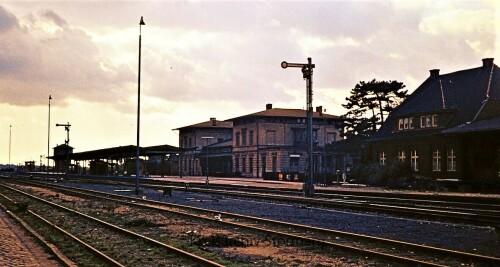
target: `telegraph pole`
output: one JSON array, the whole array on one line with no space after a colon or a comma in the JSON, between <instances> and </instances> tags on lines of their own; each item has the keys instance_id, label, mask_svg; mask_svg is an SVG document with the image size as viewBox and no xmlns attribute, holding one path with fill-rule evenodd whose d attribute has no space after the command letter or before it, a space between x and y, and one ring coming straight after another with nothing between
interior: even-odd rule
<instances>
[{"instance_id":1,"label":"telegraph pole","mask_svg":"<svg viewBox=\"0 0 500 267\"><path fill-rule=\"evenodd\" d=\"M10 170L11 156L11 133L12 125L10 125L9 132L9 162L8 166L9 164L9 168Z\"/></svg>"},{"instance_id":2,"label":"telegraph pole","mask_svg":"<svg viewBox=\"0 0 500 267\"><path fill-rule=\"evenodd\" d=\"M49 110L48 117L48 137L47 154L47 174L49 174L50 160L49 162L50 150L50 114L51 100L52 98L50 94L48 99L49 101L48 112Z\"/></svg>"},{"instance_id":3,"label":"telegraph pole","mask_svg":"<svg viewBox=\"0 0 500 267\"><path fill-rule=\"evenodd\" d=\"M313 109L312 101L313 101L312 79L313 73L313 68L315 68L315 64L312 64L312 60L309 56L308 63L288 63L284 61L280 64L283 69L290 67L300 68L303 74L303 78L306 79L306 93L307 97L306 101L307 105L307 122L306 126L307 140L307 153L308 155L306 171L306 176L303 187L303 192L305 197L310 197L314 196L314 181L313 148L313 131L312 127Z\"/></svg>"},{"instance_id":4,"label":"telegraph pole","mask_svg":"<svg viewBox=\"0 0 500 267\"><path fill-rule=\"evenodd\" d=\"M137 136L136 155L136 171L135 188L135 192L137 196L139 193L139 188L140 166L140 158L139 160L140 154L140 90L141 68L141 29L142 25L145 25L142 15L139 24L140 33L139 36L139 46L138 67L138 96L137 117L137 133L136 138Z\"/></svg>"}]
</instances>

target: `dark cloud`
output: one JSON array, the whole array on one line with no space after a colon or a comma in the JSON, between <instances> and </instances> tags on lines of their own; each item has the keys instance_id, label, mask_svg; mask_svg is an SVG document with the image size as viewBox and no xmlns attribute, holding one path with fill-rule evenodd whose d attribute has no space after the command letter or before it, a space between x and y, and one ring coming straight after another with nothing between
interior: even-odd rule
<instances>
[{"instance_id":1,"label":"dark cloud","mask_svg":"<svg viewBox=\"0 0 500 267\"><path fill-rule=\"evenodd\" d=\"M66 28L68 25L68 23L53 11L51 10L47 10L43 12L42 11L42 16L43 16L52 21L57 25L62 28Z\"/></svg>"},{"instance_id":2,"label":"dark cloud","mask_svg":"<svg viewBox=\"0 0 500 267\"><path fill-rule=\"evenodd\" d=\"M0 59L2 63L0 67L0 75L2 82L0 89L0 102L18 105L36 105L45 100L49 94L57 95L61 100L71 98L89 101L104 102L119 101L127 98L126 93L127 84L135 80L135 75L126 64L116 65L103 58L98 47L86 32L77 28L72 28L57 14L53 11L47 10L39 17L30 13L26 20L29 24L7 32L0 32L0 39L10 41L4 43L0 48ZM45 22L51 22L62 28L55 31L45 30Z\"/></svg>"},{"instance_id":3,"label":"dark cloud","mask_svg":"<svg viewBox=\"0 0 500 267\"><path fill-rule=\"evenodd\" d=\"M487 29L479 28L465 33L448 29L444 22L434 29L433 23L440 23L439 19L426 20L427 33L421 29L422 22L431 15L449 11L422 7L401 9L388 2L324 1L310 2L282 2L278 1L238 2L162 2L155 2L91 2L84 5L61 3L61 9L45 10L40 17L32 15L31 24L43 19L61 27L53 34L44 36L32 29L17 30L16 35L0 36L13 40L9 50L14 52L0 54L4 59L9 54L9 64L0 66L0 74L16 81L23 92L30 92L29 82L37 83L37 92L25 95L28 103L34 103L39 91L41 96L56 90L66 97L73 97L86 100L119 103L120 109L125 108L127 95L134 92L136 85L136 54L131 62L116 65L111 62L111 56L102 53L103 46L99 46L85 31L69 26L66 19L71 18L69 24L100 31L104 29L114 29L118 32L137 27L139 16L144 15L146 26L143 30L142 71L144 92L147 96L180 102L193 102L201 99L239 103L244 107L270 102L296 101L289 91L302 92L304 87L299 71L283 70L278 66L281 61L306 61L306 57L312 57L317 66L314 78L315 86L347 91L361 80L388 79L410 82L421 81L427 77L428 69L454 65L459 69L466 63L480 62L481 51L494 51L495 34ZM120 42L116 48L128 56L137 49L135 39L128 43ZM148 31L154 27L159 36L151 36ZM477 4L479 9L487 9L488 4ZM164 32L173 38L168 40L161 36ZM2 98L16 103L21 100ZM481 48L474 50L471 44Z\"/></svg>"},{"instance_id":4,"label":"dark cloud","mask_svg":"<svg viewBox=\"0 0 500 267\"><path fill-rule=\"evenodd\" d=\"M3 32L18 26L18 21L16 17L11 13L1 6L0 7L0 32Z\"/></svg>"}]
</instances>

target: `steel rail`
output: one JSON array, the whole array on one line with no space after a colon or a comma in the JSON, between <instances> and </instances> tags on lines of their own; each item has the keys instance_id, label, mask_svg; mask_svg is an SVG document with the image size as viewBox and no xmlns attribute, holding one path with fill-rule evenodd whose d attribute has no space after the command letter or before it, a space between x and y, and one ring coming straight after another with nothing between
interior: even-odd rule
<instances>
[{"instance_id":1,"label":"steel rail","mask_svg":"<svg viewBox=\"0 0 500 267\"><path fill-rule=\"evenodd\" d=\"M173 189L194 192L224 195L229 195L237 197L247 197L294 203L299 203L307 205L316 205L357 210L387 213L402 216L406 216L424 218L431 216L444 220L456 222L456 221L476 225L499 227L500 223L500 213L498 209L500 205L469 204L470 208L475 207L470 205L479 205L483 208L488 207L492 210L467 210L455 208L430 206L426 204L443 205L457 205L459 206L468 205L467 203L457 202L400 198L373 196L339 195L341 199L333 200L329 198L307 198L276 194L279 191L263 189L253 190L258 192L249 192L243 191L212 189L215 188L231 188L227 186L211 186L207 187L197 187L167 186ZM143 187L156 188L163 188L165 183L157 180L145 180L143 182ZM124 178L109 178L118 184L129 185L130 181L124 180ZM87 178L71 178L71 179L91 181L95 183L110 184L106 181L89 179ZM420 203L425 203L428 207L406 204L411 202ZM291 190L290 193L299 195L300 193L296 190ZM318 192L318 196L325 196L326 194ZM351 200L351 198L361 199L361 201Z\"/></svg>"},{"instance_id":2,"label":"steel rail","mask_svg":"<svg viewBox=\"0 0 500 267\"><path fill-rule=\"evenodd\" d=\"M421 204L425 206L439 206L445 209L451 209L446 207L453 206L453 208L476 209L491 209L485 213L490 212L493 214L500 214L500 198L494 198L471 196L431 195L406 193L364 192L346 192L334 190L323 190L319 187L315 193L316 198L333 199L371 201L379 204L383 204L396 202L400 205L409 206L417 206ZM168 181L164 181L156 179L143 179L142 183L146 185L161 186L161 185L186 189L186 184L191 188L200 190L205 189L218 189L229 190L240 189L246 192L251 192L271 194L279 194L283 193L298 196L302 195L301 189L279 188L275 187L271 188L254 186L255 185L229 185L213 184L201 186L201 183L195 183ZM105 181L113 181L117 183L130 184L130 178L122 177L118 178L111 176L104 176L105 180L96 178L99 176L91 177L73 175L68 180L87 181L92 181L95 183L108 183ZM42 178L47 178L46 174L41 175L37 172L36 176Z\"/></svg>"},{"instance_id":3,"label":"steel rail","mask_svg":"<svg viewBox=\"0 0 500 267\"><path fill-rule=\"evenodd\" d=\"M95 248L89 244L68 232L48 220L47 219L31 210L27 210L27 212L34 216L43 222L48 226L53 229L54 229L83 246L100 258L105 261L109 264L113 266L126 267L122 264L108 255ZM0 192L0 195L14 204L17 203ZM10 214L16 216L21 222L22 220L11 211L10 210ZM42 239L41 241L49 247L49 243Z\"/></svg>"},{"instance_id":4,"label":"steel rail","mask_svg":"<svg viewBox=\"0 0 500 267\"><path fill-rule=\"evenodd\" d=\"M48 250L51 255L55 257L55 259L63 265L69 267L77 267L77 265L67 257L53 244L48 241L31 227L22 219L18 216L11 210L10 210L4 205L0 203L0 207L13 219L18 222L18 224L22 226L24 230L28 232L32 236L44 247ZM15 203L13 200L3 194L0 193L0 196L9 201Z\"/></svg>"},{"instance_id":5,"label":"steel rail","mask_svg":"<svg viewBox=\"0 0 500 267\"><path fill-rule=\"evenodd\" d=\"M375 204L363 202L357 202L346 200L338 200L311 198L296 197L271 194L250 193L246 192L221 190L198 188L190 188L186 191L193 192L206 193L222 195L227 195L237 197L245 197L254 199L256 198L297 204L327 206L329 207L344 208L355 210L359 210L409 216L418 216L421 218L427 218L431 216L446 220L459 221L475 225L490 226L496 226L500 225L500 216L483 215L483 214L471 212L457 212L426 208L404 207L395 205L379 204Z\"/></svg>"},{"instance_id":6,"label":"steel rail","mask_svg":"<svg viewBox=\"0 0 500 267\"><path fill-rule=\"evenodd\" d=\"M158 246L162 247L171 251L177 254L195 261L206 266L210 266L223 267L224 265L214 262L199 256L180 249L166 244L156 240L140 234L120 227L102 220L83 213L69 208L46 200L42 198L32 195L23 191L0 183L0 185L11 190L19 193L28 197L44 203L57 208L80 216L103 225L111 229L148 242Z\"/></svg>"},{"instance_id":7,"label":"steel rail","mask_svg":"<svg viewBox=\"0 0 500 267\"><path fill-rule=\"evenodd\" d=\"M219 211L169 203L151 200L145 200L138 198L119 195L91 190L58 185L48 185L60 190L62 189L80 195L86 195L85 193L81 193L81 191L97 195L103 199L141 207L164 211L186 216L199 216L188 213L179 211L166 210L149 204L172 207L180 209L185 209L214 214L220 214L229 217L254 221L265 223L270 223L286 227L292 227L306 231L315 231L329 235L340 235L372 242L379 242L396 247L403 246L409 249L430 253L445 255L451 257L457 257L469 260L484 262L489 263L500 264L500 258L475 254L428 246L401 241L363 235L328 229L278 221L250 216ZM319 242L315 239L301 239L305 237L294 235L290 237L288 233L272 232L269 234L277 234L310 242ZM230 222L226 222L238 227L245 227L249 229L260 231L264 230L268 231L267 229L259 228L251 226L239 224L235 224ZM202 217L202 219L221 223L217 219ZM111 197L114 197L134 201L134 203L126 201L117 200ZM148 204L142 204L138 202L143 202ZM331 244L324 243L326 246ZM344 248L349 250L352 248Z\"/></svg>"},{"instance_id":8,"label":"steel rail","mask_svg":"<svg viewBox=\"0 0 500 267\"><path fill-rule=\"evenodd\" d=\"M498 227L500 224L500 212L493 210L486 211L478 210L473 211L469 210L455 210L447 208L427 207L421 207L405 204L412 200L395 198L382 198L386 200L379 203L370 203L366 201L354 201L344 198L337 200L318 198L307 198L276 194L271 190L272 194L261 194L267 190L258 190L261 192L251 192L230 190L222 190L203 187L194 187L168 186L172 189L185 191L225 195L230 195L236 197L247 197L286 202L325 206L336 208L342 208L391 214L402 216L406 216L424 218L431 216L444 220L467 223L475 225L490 226ZM166 187L155 183L156 180L145 181L143 183L143 187L160 189ZM116 184L129 185L131 181L125 181L121 178L119 179L115 178ZM109 184L107 181L97 180L95 183ZM500 206L489 206L493 209ZM447 203L453 206L453 201ZM380 200L382 197L373 197ZM423 200L414 200L415 201L425 201ZM440 203L436 201L433 203Z\"/></svg>"}]
</instances>

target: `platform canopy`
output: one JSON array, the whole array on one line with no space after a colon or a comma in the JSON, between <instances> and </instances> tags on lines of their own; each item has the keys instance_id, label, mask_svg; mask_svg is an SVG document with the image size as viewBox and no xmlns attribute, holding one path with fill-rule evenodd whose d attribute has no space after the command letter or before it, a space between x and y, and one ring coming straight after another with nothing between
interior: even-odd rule
<instances>
[{"instance_id":1,"label":"platform canopy","mask_svg":"<svg viewBox=\"0 0 500 267\"><path fill-rule=\"evenodd\" d=\"M84 160L97 160L101 159L116 160L127 158L132 158L136 156L136 146L132 145L122 146L117 147L94 150L74 153L68 155L68 159L79 161ZM159 146L144 147L140 147L140 156L148 156L170 154L176 154L182 151L177 147L172 146L168 145L157 145ZM57 160L62 160L66 159L66 155L58 155L49 157L50 159Z\"/></svg>"}]
</instances>

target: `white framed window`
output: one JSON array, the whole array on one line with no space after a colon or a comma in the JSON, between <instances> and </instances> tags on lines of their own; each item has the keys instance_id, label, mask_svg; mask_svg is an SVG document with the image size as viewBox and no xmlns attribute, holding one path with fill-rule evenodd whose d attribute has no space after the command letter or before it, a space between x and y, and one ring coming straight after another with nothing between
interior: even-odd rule
<instances>
[{"instance_id":1,"label":"white framed window","mask_svg":"<svg viewBox=\"0 0 500 267\"><path fill-rule=\"evenodd\" d=\"M383 166L386 165L386 156L385 152L381 151L383 152L379 152L379 164Z\"/></svg>"},{"instance_id":2,"label":"white framed window","mask_svg":"<svg viewBox=\"0 0 500 267\"><path fill-rule=\"evenodd\" d=\"M426 126L424 127L432 127L432 115L426 115Z\"/></svg>"},{"instance_id":3,"label":"white framed window","mask_svg":"<svg viewBox=\"0 0 500 267\"><path fill-rule=\"evenodd\" d=\"M418 154L416 150L412 150L411 153L411 167L413 171L418 171Z\"/></svg>"},{"instance_id":4,"label":"white framed window","mask_svg":"<svg viewBox=\"0 0 500 267\"><path fill-rule=\"evenodd\" d=\"M456 171L456 163L457 165L456 158L456 154L454 150L455 149L448 149L447 154L447 171Z\"/></svg>"},{"instance_id":5,"label":"white framed window","mask_svg":"<svg viewBox=\"0 0 500 267\"><path fill-rule=\"evenodd\" d=\"M438 149L434 150L433 153L432 170L435 171L441 171L441 155Z\"/></svg>"},{"instance_id":6,"label":"white framed window","mask_svg":"<svg viewBox=\"0 0 500 267\"><path fill-rule=\"evenodd\" d=\"M437 123L438 123L437 120L437 115L435 114L433 115L432 116L432 127L436 127L438 126Z\"/></svg>"},{"instance_id":7,"label":"white framed window","mask_svg":"<svg viewBox=\"0 0 500 267\"><path fill-rule=\"evenodd\" d=\"M398 121L398 129L401 130L414 129L414 117L408 117L406 118L399 118Z\"/></svg>"},{"instance_id":8,"label":"white framed window","mask_svg":"<svg viewBox=\"0 0 500 267\"><path fill-rule=\"evenodd\" d=\"M398 160L402 162L404 162L406 159L406 154L404 150L402 150L398 152Z\"/></svg>"}]
</instances>

